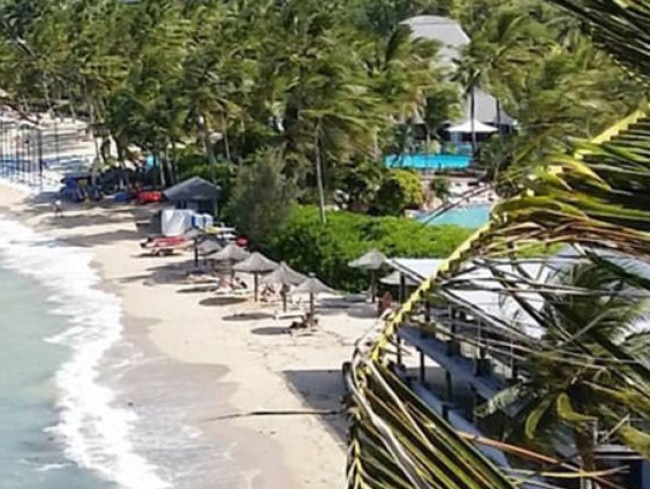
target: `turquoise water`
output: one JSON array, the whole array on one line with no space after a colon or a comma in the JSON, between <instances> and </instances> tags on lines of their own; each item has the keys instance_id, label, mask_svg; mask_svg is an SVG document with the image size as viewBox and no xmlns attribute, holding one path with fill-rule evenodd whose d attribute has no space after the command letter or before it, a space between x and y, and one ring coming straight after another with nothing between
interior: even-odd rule
<instances>
[{"instance_id":1,"label":"turquoise water","mask_svg":"<svg viewBox=\"0 0 650 489\"><path fill-rule=\"evenodd\" d=\"M469 155L433 154L409 154L405 155L387 155L384 160L386 166L390 168L410 168L422 170L462 169L468 168L471 160Z\"/></svg>"},{"instance_id":2,"label":"turquoise water","mask_svg":"<svg viewBox=\"0 0 650 489\"><path fill-rule=\"evenodd\" d=\"M4 489L105 489L114 487L101 479L92 472L81 468L65 457L63 444L47 430L58 424L58 410L56 406L58 391L55 381L55 373L70 357L69 349L44 340L60 333L67 328L65 319L49 313L46 301L48 291L35 282L12 271L0 268L0 301L2 308L0 319L0 329L2 336L0 348L0 486Z\"/></svg>"},{"instance_id":3,"label":"turquoise water","mask_svg":"<svg viewBox=\"0 0 650 489\"><path fill-rule=\"evenodd\" d=\"M442 214L431 220L427 219L429 214L418 217L418 220L431 225L455 225L468 228L478 228L485 224L489 219L490 209L490 205L476 205L463 208L452 209Z\"/></svg>"}]
</instances>

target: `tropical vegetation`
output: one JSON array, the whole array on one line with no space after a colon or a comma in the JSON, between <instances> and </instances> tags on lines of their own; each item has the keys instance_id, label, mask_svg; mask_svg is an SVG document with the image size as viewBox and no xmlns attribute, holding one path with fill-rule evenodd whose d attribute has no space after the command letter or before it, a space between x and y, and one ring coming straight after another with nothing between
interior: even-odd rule
<instances>
[{"instance_id":1,"label":"tropical vegetation","mask_svg":"<svg viewBox=\"0 0 650 489\"><path fill-rule=\"evenodd\" d=\"M220 182L231 175L218 175L214 164L226 162L236 168L252 164L261 150L280 151L283 174L298 187L297 198L304 203L343 204L351 210L368 211L385 178L382 154L413 151L413 123L424 119L434 140L440 138L440 126L461 116L465 95L482 88L496 94L503 113L517 120L522 137L483 162L490 168L533 165L542 154L567 144L571 137L592 136L641 103L644 93L639 84L621 75L613 62L580 33L576 19L540 0L364 0L319 2L315 0L259 1L102 0L69 2L58 0L3 0L0 4L0 76L5 103L26 114L35 109L89 118L95 135L116 141L119 162L132 155L134 146L155 156L163 183L169 184L188 173L178 169L187 153L202 157L202 162L191 169ZM449 15L458 19L473 40L451 67L439 62L439 45L412 37L400 21L418 14Z\"/></svg>"},{"instance_id":2,"label":"tropical vegetation","mask_svg":"<svg viewBox=\"0 0 650 489\"><path fill-rule=\"evenodd\" d=\"M629 449L642 460L650 459L650 351L648 347L648 225L650 214L647 197L650 168L647 150L650 107L645 107L624 118L587 142L569 141L582 135L592 120L572 121L561 129L539 125L539 136L552 143L552 151L518 153L525 156L505 194L511 195L495 207L490 222L454 251L433 277L425 281L384 326L359 341L348 380L351 392L348 487L410 487L463 488L566 487L568 478L585 487L627 487L617 472L596 456L599 445L615 443ZM474 415L493 418L482 436L453 429L443 414L433 409L415 389L413 379L402 375L400 335L408 328L417 328L420 338L443 338L454 352L461 343L470 348L479 366L488 360L509 370L511 385L491 399L478 399ZM646 1L554 0L576 18L569 36L577 40L576 26L583 26L601 51L595 57L612 66L611 74L629 84L629 73L644 87L650 79L650 51L645 40L649 17ZM556 105L559 114L566 110L565 101L579 111L579 97L587 102L601 78L582 79L582 87L566 93ZM522 258L520 251L539 246L563 245L552 257ZM509 456L505 463L486 458L479 449L488 446ZM433 303L446 307L447 314L431 313ZM483 301L466 299L466 291L483 296ZM527 115L529 122L543 112L531 109ZM457 318L462 316L467 321L459 330ZM586 63L581 68L587 75L593 65ZM614 63L624 68L617 74Z\"/></svg>"},{"instance_id":3,"label":"tropical vegetation","mask_svg":"<svg viewBox=\"0 0 650 489\"><path fill-rule=\"evenodd\" d=\"M284 223L270 232L266 240L260 244L262 251L272 257L285 260L296 269L311 271L333 286L341 290L360 291L368 288L368 273L350 268L347 264L372 248L376 248L388 256L404 256L416 258L445 258L471 234L471 230L452 226L427 226L415 221L389 216L375 217L345 211L331 212L328 217L328 224L325 228L319 223L317 207L313 206L295 206Z\"/></svg>"},{"instance_id":4,"label":"tropical vegetation","mask_svg":"<svg viewBox=\"0 0 650 489\"><path fill-rule=\"evenodd\" d=\"M120 162L134 157L134 147L153 156L162 186L197 173L222 185L222 210L264 251L278 259L293 257L292 266L316 272L338 288L357 288L365 277L354 275L343 265L373 245L390 254L448 257L435 276L425 281L389 322L359 342L350 370L348 487L471 489L513 488L539 476L588 479L603 487L615 487L594 456L597 443L614 440L649 458L650 376L646 333L639 330L645 316L650 277L643 268L648 259L650 219L648 145L650 130L646 98L650 67L647 33L650 22L647 0L283 0L77 0L1 0L0 5L0 75L3 103L33 120L38 111L88 119L92 133L105 141L98 145L96 167L110 163L103 149L114 140ZM370 217L362 214L399 214L424 202L423 186L412 171L384 168L384 154L414 152L416 128L423 119L433 140L440 139L440 127L474 107L480 90L495 94L499 117L517 120L517 134L499 134L482 146L476 158L504 199L494 210L490 223L472 235L455 227L430 228L395 217ZM489 424L486 438L460 432L423 400L401 374L399 333L407 326L418 328L421 336L442 336L450 345L469 344L479 360L509 360L513 384L492 399L481 399L473 414ZM440 63L440 45L414 38L401 21L419 14L447 15L458 20L473 39L451 64ZM469 287L516 305L517 313L489 310L461 297ZM513 467L500 467L476 448L487 445L509 454ZM458 313L482 325L461 334L453 326ZM453 314L430 317L432 303L446 305ZM446 183L438 178L430 189L443 199ZM574 450L558 454L557 438ZM502 430L504 412L517 411ZM477 270L485 276L475 281L467 273ZM495 332L508 334L508 347ZM546 274L531 274L532 263Z\"/></svg>"}]
</instances>

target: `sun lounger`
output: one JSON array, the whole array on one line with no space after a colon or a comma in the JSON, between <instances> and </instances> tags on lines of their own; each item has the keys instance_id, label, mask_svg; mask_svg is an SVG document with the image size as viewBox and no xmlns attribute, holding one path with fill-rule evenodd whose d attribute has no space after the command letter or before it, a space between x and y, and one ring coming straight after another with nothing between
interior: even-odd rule
<instances>
[{"instance_id":1,"label":"sun lounger","mask_svg":"<svg viewBox=\"0 0 650 489\"><path fill-rule=\"evenodd\" d=\"M148 251L152 256L166 255L170 255L177 251L187 249L192 245L192 241L182 237L150 237L145 241L140 243L141 248Z\"/></svg>"}]
</instances>

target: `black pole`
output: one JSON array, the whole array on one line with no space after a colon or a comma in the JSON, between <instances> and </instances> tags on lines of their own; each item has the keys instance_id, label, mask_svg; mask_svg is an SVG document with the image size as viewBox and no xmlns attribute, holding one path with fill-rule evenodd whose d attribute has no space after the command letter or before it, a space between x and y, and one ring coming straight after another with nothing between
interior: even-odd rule
<instances>
[{"instance_id":1,"label":"black pole","mask_svg":"<svg viewBox=\"0 0 650 489\"><path fill-rule=\"evenodd\" d=\"M39 175L41 184L42 186L43 178L43 168L44 164L43 159L42 134L42 130L40 128L37 132L38 136L38 141L37 139L38 147L37 149L38 153Z\"/></svg>"}]
</instances>

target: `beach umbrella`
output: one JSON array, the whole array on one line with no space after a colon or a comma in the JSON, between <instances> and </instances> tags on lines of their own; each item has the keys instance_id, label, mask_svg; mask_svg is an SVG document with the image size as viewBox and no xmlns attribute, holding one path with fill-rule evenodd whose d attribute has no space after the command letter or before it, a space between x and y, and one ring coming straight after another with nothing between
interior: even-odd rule
<instances>
[{"instance_id":1,"label":"beach umbrella","mask_svg":"<svg viewBox=\"0 0 650 489\"><path fill-rule=\"evenodd\" d=\"M221 250L221 245L213 239L206 239L198 244L197 247L199 254L207 258L211 255Z\"/></svg>"},{"instance_id":2,"label":"beach umbrella","mask_svg":"<svg viewBox=\"0 0 650 489\"><path fill-rule=\"evenodd\" d=\"M400 273L397 271L395 271L379 280L380 282L387 285L396 286L401 286L400 279ZM417 286L420 284L407 276L404 277L404 282L406 286L413 287Z\"/></svg>"},{"instance_id":3,"label":"beach umbrella","mask_svg":"<svg viewBox=\"0 0 650 489\"><path fill-rule=\"evenodd\" d=\"M486 124L476 119L466 121L461 124L447 128L447 132L452 133L469 134L473 133L482 134L493 133L499 131L496 127Z\"/></svg>"},{"instance_id":4,"label":"beach umbrella","mask_svg":"<svg viewBox=\"0 0 650 489\"><path fill-rule=\"evenodd\" d=\"M286 288L292 285L297 285L306 281L308 277L290 268L285 262L281 262L279 266L272 272L261 280L265 284L279 284L282 286L281 293L283 304L283 311L286 312L287 306L287 299Z\"/></svg>"},{"instance_id":5,"label":"beach umbrella","mask_svg":"<svg viewBox=\"0 0 650 489\"><path fill-rule=\"evenodd\" d=\"M240 262L250 257L250 253L235 243L230 243L223 248L213 253L208 257L211 259L217 261L236 262Z\"/></svg>"},{"instance_id":6,"label":"beach umbrella","mask_svg":"<svg viewBox=\"0 0 650 489\"><path fill-rule=\"evenodd\" d=\"M204 233L200 230L196 228L191 228L182 235L187 239L193 241L194 257L194 267L198 269L199 259L198 240Z\"/></svg>"},{"instance_id":7,"label":"beach umbrella","mask_svg":"<svg viewBox=\"0 0 650 489\"><path fill-rule=\"evenodd\" d=\"M322 282L312 274L310 274L310 278L300 284L292 293L295 294L309 294L310 306L310 325L312 325L315 317L315 296L323 293L332 294L336 294L337 292Z\"/></svg>"},{"instance_id":8,"label":"beach umbrella","mask_svg":"<svg viewBox=\"0 0 650 489\"><path fill-rule=\"evenodd\" d=\"M222 249L218 250L208 257L213 260L219 262L227 263L231 268L231 276L234 276L234 271L231 266L235 263L240 262L246 259L250 256L250 253L235 243L229 243Z\"/></svg>"},{"instance_id":9,"label":"beach umbrella","mask_svg":"<svg viewBox=\"0 0 650 489\"><path fill-rule=\"evenodd\" d=\"M377 277L376 272L383 267L388 258L377 249L373 249L347 264L352 268L358 268L370 271L371 277L371 300L374 304L376 297L376 281Z\"/></svg>"},{"instance_id":10,"label":"beach umbrella","mask_svg":"<svg viewBox=\"0 0 650 489\"><path fill-rule=\"evenodd\" d=\"M254 275L254 298L256 302L258 300L259 278L260 274L268 273L274 271L279 265L279 264L269 259L260 253L256 251L247 258L234 266L233 270L237 272L248 273Z\"/></svg>"}]
</instances>

